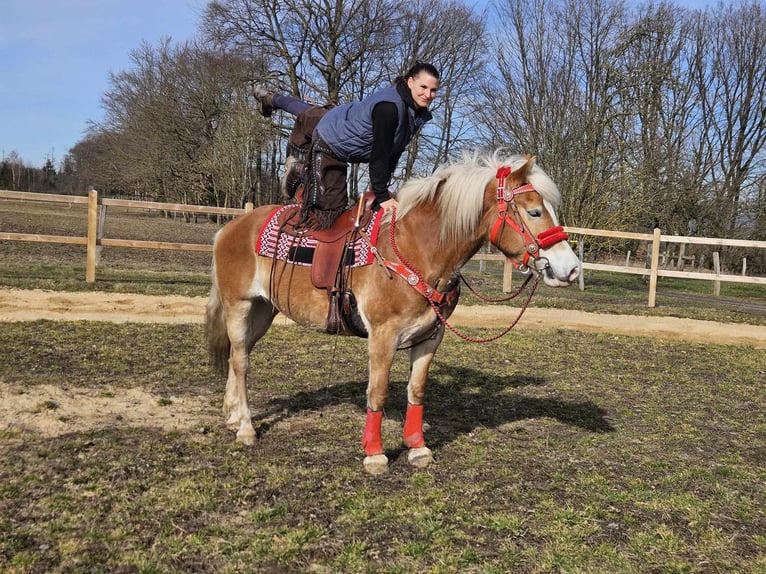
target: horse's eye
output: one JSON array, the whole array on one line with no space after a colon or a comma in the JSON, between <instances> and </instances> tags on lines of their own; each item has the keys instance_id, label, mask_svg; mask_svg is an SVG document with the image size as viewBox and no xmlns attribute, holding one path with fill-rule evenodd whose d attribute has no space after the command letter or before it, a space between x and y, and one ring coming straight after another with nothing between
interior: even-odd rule
<instances>
[{"instance_id":1,"label":"horse's eye","mask_svg":"<svg viewBox=\"0 0 766 574\"><path fill-rule=\"evenodd\" d=\"M528 215L533 218L540 218L542 215L542 209L540 208L535 208L527 211Z\"/></svg>"}]
</instances>

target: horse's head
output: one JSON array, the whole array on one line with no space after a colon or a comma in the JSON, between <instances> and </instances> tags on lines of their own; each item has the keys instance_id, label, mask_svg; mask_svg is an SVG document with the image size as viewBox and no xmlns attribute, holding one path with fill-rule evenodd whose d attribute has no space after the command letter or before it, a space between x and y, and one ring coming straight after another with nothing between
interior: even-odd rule
<instances>
[{"instance_id":1,"label":"horse's head","mask_svg":"<svg viewBox=\"0 0 766 574\"><path fill-rule=\"evenodd\" d=\"M558 189L545 172L536 165L534 157L525 156L515 160L512 164L499 166L494 180L487 185L485 192L485 211L491 221L489 238L492 243L523 271L527 269L540 274L547 286L567 286L579 276L579 261L568 242L566 234L558 224L554 208L559 199Z\"/></svg>"},{"instance_id":2,"label":"horse's head","mask_svg":"<svg viewBox=\"0 0 766 574\"><path fill-rule=\"evenodd\" d=\"M416 226L423 231L436 212L439 228L439 243L441 251L448 251L457 246L474 252L488 239L504 254L521 267L541 275L549 286L567 286L579 275L579 261L567 242L567 236L558 224L554 210L560 199L558 188L531 156L514 156L503 159L498 152L490 156L464 155L463 160L442 166L427 178L413 178L404 184L398 193L399 205L397 217L402 219L420 206L426 206Z\"/></svg>"}]
</instances>

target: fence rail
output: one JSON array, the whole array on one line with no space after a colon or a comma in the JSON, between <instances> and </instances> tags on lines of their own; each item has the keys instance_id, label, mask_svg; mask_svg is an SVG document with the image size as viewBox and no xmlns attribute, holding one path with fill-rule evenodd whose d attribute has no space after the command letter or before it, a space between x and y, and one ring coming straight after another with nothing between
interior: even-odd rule
<instances>
[{"instance_id":1,"label":"fence rail","mask_svg":"<svg viewBox=\"0 0 766 574\"><path fill-rule=\"evenodd\" d=\"M766 285L766 277L726 274L720 273L717 254L714 253L714 273L709 273L664 269L660 267L660 251L662 243L724 246L766 249L766 241L762 241L664 235L656 228L652 234L571 227L564 228L570 236L579 236L580 288L584 288L582 269L649 276L648 307L654 307L656 303L657 282L659 277L683 278L714 281L716 294L722 282L747 283ZM218 215L239 215L253 210L253 203L248 203L245 208L229 208L170 203L99 198L96 190L90 191L87 197L56 194L45 194L0 190L0 199L77 204L87 204L87 237L82 237L0 232L0 240L86 245L86 282L95 282L98 255L102 247L114 247L212 252L212 245L138 240L111 239L103 237L104 222L108 206ZM650 245L651 261L649 267L584 262L584 238L590 236L647 241ZM503 288L506 292L511 290L512 267L503 255L479 253L472 259L480 261L492 260L505 261L503 276Z\"/></svg>"},{"instance_id":2,"label":"fence rail","mask_svg":"<svg viewBox=\"0 0 766 574\"><path fill-rule=\"evenodd\" d=\"M662 235L660 229L655 229L652 234L613 231L574 227L566 227L565 230L571 235L580 235L580 263L582 269L589 269L649 276L649 284L648 307L655 307L656 301L657 281L659 277L671 277L714 281L714 294L719 295L721 282L749 283L766 285L766 277L761 277L727 274L721 274L717 254L714 253L714 273L690 272L677 270L663 269L659 265L661 244L668 243L726 246L766 249L766 241L745 240L667 235ZM651 262L649 269L632 266L620 266L583 262L583 238L588 235L594 236L643 240L651 243ZM583 277L581 272L580 277L582 283Z\"/></svg>"}]
</instances>

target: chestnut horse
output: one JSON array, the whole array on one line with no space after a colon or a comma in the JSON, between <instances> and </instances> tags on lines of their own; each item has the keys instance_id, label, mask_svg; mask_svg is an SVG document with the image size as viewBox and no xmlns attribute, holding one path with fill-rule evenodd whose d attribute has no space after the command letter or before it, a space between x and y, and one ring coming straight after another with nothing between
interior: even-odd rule
<instances>
[{"instance_id":1,"label":"chestnut horse","mask_svg":"<svg viewBox=\"0 0 766 574\"><path fill-rule=\"evenodd\" d=\"M501 157L499 153L482 157L472 156L440 168L430 177L409 180L397 191L398 209L380 223L377 263L348 270L359 318L368 336L369 378L367 389L367 418L363 434L364 468L373 475L389 469L381 438L381 421L388 393L390 369L398 347L409 346L410 369L403 437L410 463L421 468L433 462L431 451L426 447L423 434L423 404L428 371L444 333L444 325L457 304L459 293L456 279L462 266L488 241L517 264L528 268L550 286L567 286L577 278L580 264L552 210L561 197L555 184L530 156ZM249 366L249 353L280 312L302 326L324 330L329 307L327 292L313 286L310 266L301 266L257 254L254 247L266 219L279 206L263 206L228 223L218 233L214 241L213 283L206 311L206 336L212 364L228 374L223 409L229 427L236 432L237 442L252 445L255 435L247 400L246 379Z\"/></svg>"}]
</instances>

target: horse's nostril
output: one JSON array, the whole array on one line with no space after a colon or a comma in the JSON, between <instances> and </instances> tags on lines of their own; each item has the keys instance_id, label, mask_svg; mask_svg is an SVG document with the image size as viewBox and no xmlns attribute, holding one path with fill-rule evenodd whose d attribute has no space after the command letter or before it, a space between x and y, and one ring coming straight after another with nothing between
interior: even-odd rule
<instances>
[{"instance_id":1,"label":"horse's nostril","mask_svg":"<svg viewBox=\"0 0 766 574\"><path fill-rule=\"evenodd\" d=\"M568 279L570 283L575 281L579 276L579 267L574 267L570 272L568 278Z\"/></svg>"}]
</instances>

